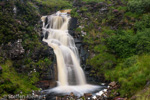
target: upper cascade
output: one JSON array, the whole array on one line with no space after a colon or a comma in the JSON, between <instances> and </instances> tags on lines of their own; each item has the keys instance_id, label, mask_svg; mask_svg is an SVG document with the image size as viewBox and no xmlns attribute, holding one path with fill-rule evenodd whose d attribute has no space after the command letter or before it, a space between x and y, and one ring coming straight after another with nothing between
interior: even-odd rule
<instances>
[{"instance_id":1,"label":"upper cascade","mask_svg":"<svg viewBox=\"0 0 150 100\"><path fill-rule=\"evenodd\" d=\"M69 94L72 92L79 96L83 95L85 93L92 92L100 88L99 86L89 85L87 84L85 76L83 71L80 65L80 59L77 47L76 46L73 38L68 32L68 28L69 22L71 18L70 15L70 11L72 10L63 10L59 11L54 14L48 16L44 16L40 19L43 21L43 26L42 31L44 35L43 41L47 42L50 47L53 48L54 52L56 56L58 73L58 86L54 88L49 90L44 90L47 91L49 93L53 92L54 93L58 93Z\"/></svg>"},{"instance_id":2,"label":"upper cascade","mask_svg":"<svg viewBox=\"0 0 150 100\"><path fill-rule=\"evenodd\" d=\"M56 56L57 61L58 73L58 80L59 84L63 86L70 85L82 85L86 84L86 81L84 73L81 67L80 66L80 62L79 57L78 50L76 46L73 38L68 32L68 25L71 18L69 13L70 13L71 10L61 10L63 11L59 11L56 13L48 16L44 16L40 19L43 21L43 33L45 37L43 40L43 41L47 42L49 46L53 48Z\"/></svg>"}]
</instances>

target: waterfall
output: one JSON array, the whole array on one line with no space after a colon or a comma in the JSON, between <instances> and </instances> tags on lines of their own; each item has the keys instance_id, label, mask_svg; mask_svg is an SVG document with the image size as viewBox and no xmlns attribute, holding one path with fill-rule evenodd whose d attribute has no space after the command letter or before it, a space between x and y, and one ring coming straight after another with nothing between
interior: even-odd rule
<instances>
[{"instance_id":1,"label":"waterfall","mask_svg":"<svg viewBox=\"0 0 150 100\"><path fill-rule=\"evenodd\" d=\"M67 13L67 9L66 12L64 12L58 11L57 13L47 16L43 16L41 19L43 23L43 26L42 31L44 35L44 37L43 41L48 43L49 46L53 49L56 56L58 73L58 77L59 89L58 88L56 89L55 87L55 92L57 89L57 93L58 91L62 90L63 93L65 91L69 93L70 92L75 91L75 88L78 89L76 88L80 89L80 87L85 87L87 88L83 90L85 91L92 88L98 88L91 85L88 85L87 87L86 79L83 71L80 65L80 62L78 50L76 46L73 38L68 32L68 28L69 22L71 18L69 14ZM90 86L92 87L89 87ZM61 86L61 89L60 88Z\"/></svg>"}]
</instances>

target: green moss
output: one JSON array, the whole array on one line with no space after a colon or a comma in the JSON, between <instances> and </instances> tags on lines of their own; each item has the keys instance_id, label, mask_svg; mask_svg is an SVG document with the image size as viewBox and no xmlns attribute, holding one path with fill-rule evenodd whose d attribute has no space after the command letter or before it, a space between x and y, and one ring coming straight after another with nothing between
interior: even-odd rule
<instances>
[{"instance_id":1,"label":"green moss","mask_svg":"<svg viewBox=\"0 0 150 100\"><path fill-rule=\"evenodd\" d=\"M86 3L93 2L102 2L106 0L82 0L82 2L88 2Z\"/></svg>"},{"instance_id":2,"label":"green moss","mask_svg":"<svg viewBox=\"0 0 150 100\"><path fill-rule=\"evenodd\" d=\"M79 18L79 14L77 13L77 9L75 8L73 8L71 12L71 16L77 18Z\"/></svg>"},{"instance_id":3,"label":"green moss","mask_svg":"<svg viewBox=\"0 0 150 100\"><path fill-rule=\"evenodd\" d=\"M119 6L117 9L121 11L126 11L127 9L127 7L125 6Z\"/></svg>"},{"instance_id":4,"label":"green moss","mask_svg":"<svg viewBox=\"0 0 150 100\"><path fill-rule=\"evenodd\" d=\"M118 64L115 69L109 70L105 73L105 75L107 79L111 79L113 81L118 81L121 86L119 89L119 93L120 92L122 96L130 96L132 95L144 87L145 84L146 86L146 83L149 79L150 76L149 71L150 64L149 59L150 61L150 55L143 55L141 56L135 56L128 58L123 61L121 62L123 63Z\"/></svg>"},{"instance_id":5,"label":"green moss","mask_svg":"<svg viewBox=\"0 0 150 100\"><path fill-rule=\"evenodd\" d=\"M38 88L34 86L34 82L35 84L39 79L38 80L39 76L37 72L35 72L31 73L30 76L22 74L17 73L12 65L12 61L9 60L4 63L6 64L0 64L2 67L3 70L1 75L0 73L0 83L1 81L0 88L0 95L1 93L0 97L1 96L8 94L15 94L20 92L21 91L24 93L22 94L27 94L32 92L32 90L38 90Z\"/></svg>"},{"instance_id":6,"label":"green moss","mask_svg":"<svg viewBox=\"0 0 150 100\"><path fill-rule=\"evenodd\" d=\"M128 5L128 9L133 12L140 13L144 13L150 11L149 8L150 8L150 4L149 0L129 0Z\"/></svg>"},{"instance_id":7,"label":"green moss","mask_svg":"<svg viewBox=\"0 0 150 100\"><path fill-rule=\"evenodd\" d=\"M135 31L131 30L127 30L121 31L123 30L115 32L117 34L112 35L114 36L109 37L107 41L107 45L111 52L117 55L122 58L129 57L133 55L138 54L146 53L150 52L149 46L150 44L149 45L150 41L149 43L150 36L149 35L150 29L148 28L147 28L142 31L138 31L137 34L132 33Z\"/></svg>"},{"instance_id":8,"label":"green moss","mask_svg":"<svg viewBox=\"0 0 150 100\"><path fill-rule=\"evenodd\" d=\"M150 14L149 13L147 14L143 14L140 20L136 21L135 26L136 29L142 31L140 30L144 30L146 28L150 28Z\"/></svg>"},{"instance_id":9,"label":"green moss","mask_svg":"<svg viewBox=\"0 0 150 100\"><path fill-rule=\"evenodd\" d=\"M108 27L102 27L102 33L104 34L111 35L115 33L116 32Z\"/></svg>"},{"instance_id":10,"label":"green moss","mask_svg":"<svg viewBox=\"0 0 150 100\"><path fill-rule=\"evenodd\" d=\"M111 69L115 63L116 61L115 57L112 55L106 52L102 52L98 54L89 60L88 59L89 64L93 66L93 68L96 72L97 74L95 75L100 75L106 71L107 69Z\"/></svg>"},{"instance_id":11,"label":"green moss","mask_svg":"<svg viewBox=\"0 0 150 100\"><path fill-rule=\"evenodd\" d=\"M150 87L150 86L148 86L143 89L139 91L137 91L137 93L133 96L138 97L134 100L148 100L149 99Z\"/></svg>"},{"instance_id":12,"label":"green moss","mask_svg":"<svg viewBox=\"0 0 150 100\"><path fill-rule=\"evenodd\" d=\"M125 16L128 16L132 18L139 18L140 16L140 14L135 13L131 12L127 12L126 11Z\"/></svg>"},{"instance_id":13,"label":"green moss","mask_svg":"<svg viewBox=\"0 0 150 100\"><path fill-rule=\"evenodd\" d=\"M43 5L50 6L51 8L56 7L60 8L65 7L71 7L72 5L66 0L36 0L36 2L41 3Z\"/></svg>"}]
</instances>

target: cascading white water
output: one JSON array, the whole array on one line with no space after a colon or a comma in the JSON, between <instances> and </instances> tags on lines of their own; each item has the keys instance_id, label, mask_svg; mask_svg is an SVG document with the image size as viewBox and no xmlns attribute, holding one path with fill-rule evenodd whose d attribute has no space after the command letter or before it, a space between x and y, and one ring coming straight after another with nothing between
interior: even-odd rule
<instances>
[{"instance_id":1,"label":"cascading white water","mask_svg":"<svg viewBox=\"0 0 150 100\"><path fill-rule=\"evenodd\" d=\"M96 88L97 88L97 86L87 85L85 76L83 71L81 67L80 68L80 63L78 51L73 38L68 32L68 27L69 21L71 18L67 12L63 13L59 11L57 13L49 16L44 16L40 19L43 21L43 26L42 30L45 37L43 40L43 41L47 42L50 47L52 47L56 56L58 71L58 80L59 86L55 88L52 90L50 91L60 92L64 92L68 93L71 92L75 92L80 93L78 92L84 93L90 90L91 91ZM82 86L82 90L78 91L75 89L80 88L80 90ZM48 35L47 37L45 36Z\"/></svg>"}]
</instances>

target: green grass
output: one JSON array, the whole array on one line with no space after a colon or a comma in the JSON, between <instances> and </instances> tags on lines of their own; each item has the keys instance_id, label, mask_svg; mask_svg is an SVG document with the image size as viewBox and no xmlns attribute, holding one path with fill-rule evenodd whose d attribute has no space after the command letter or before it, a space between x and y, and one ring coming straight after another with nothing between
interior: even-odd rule
<instances>
[{"instance_id":1,"label":"green grass","mask_svg":"<svg viewBox=\"0 0 150 100\"><path fill-rule=\"evenodd\" d=\"M88 2L86 3L93 2L102 2L106 0L82 0L82 2Z\"/></svg>"},{"instance_id":2,"label":"green grass","mask_svg":"<svg viewBox=\"0 0 150 100\"><path fill-rule=\"evenodd\" d=\"M139 18L140 16L140 14L135 13L128 11L130 12L126 12L125 15L126 16L133 18Z\"/></svg>"},{"instance_id":3,"label":"green grass","mask_svg":"<svg viewBox=\"0 0 150 100\"><path fill-rule=\"evenodd\" d=\"M87 35L83 36L83 40L87 45L87 47L89 51L89 58L86 63L92 66L93 75L99 77L101 77L104 73L107 79L108 80L115 81L119 83L120 87L116 92L120 92L121 96L124 97L129 97L133 95L138 91L142 90L146 84L150 79L150 70L149 72L150 64L150 34L149 36L150 31L150 27L149 23L150 19L149 14L149 6L145 6L150 4L148 3L144 3L141 2L142 0L119 0L124 4L118 4L117 1L113 0L113 3L108 0L81 0L81 2L85 2L85 5L74 10L73 11L73 15L78 17L80 24L81 25L85 27L81 30L83 31L87 33ZM105 14L101 15L96 11L99 11L98 7L95 12L91 11L87 8L83 8L86 7L86 2L88 6L89 5L91 4L88 2L95 2L99 2L103 1L113 5L109 7L109 11ZM79 14L75 13L78 10L82 11L82 16L78 16ZM78 28L77 30L79 34L80 33L81 29ZM117 9L118 11L115 13L112 12ZM85 21L84 19L85 15L87 19ZM149 0L144 0L142 1L145 2ZM139 10L143 10L142 12ZM113 28L111 27L116 26ZM120 15L122 16L117 16Z\"/></svg>"},{"instance_id":4,"label":"green grass","mask_svg":"<svg viewBox=\"0 0 150 100\"><path fill-rule=\"evenodd\" d=\"M127 7L129 8L127 9L133 12L140 13L138 14L142 13L145 13L150 11L149 8L150 8L150 4L149 0L129 0L128 3Z\"/></svg>"},{"instance_id":5,"label":"green grass","mask_svg":"<svg viewBox=\"0 0 150 100\"><path fill-rule=\"evenodd\" d=\"M108 70L105 74L105 75L107 79L111 79L113 81L118 81L121 86L119 90L118 90L121 94L121 96L129 96L129 97L134 94L138 91L142 89L146 84L148 80L149 82L150 76L149 70L150 68L150 55L144 55L140 56L133 56L124 60L124 61L121 62L123 63L118 64L115 69Z\"/></svg>"},{"instance_id":6,"label":"green grass","mask_svg":"<svg viewBox=\"0 0 150 100\"><path fill-rule=\"evenodd\" d=\"M27 75L19 74L17 73L12 65L12 62L8 60L5 64L1 64L0 66L2 66L3 70L1 75L0 73L0 82L3 82L1 83L0 84L0 97L4 96L2 95L12 94L16 94L20 92L21 91L24 93L22 94L26 94L31 93L32 90L38 90L38 88L33 85L34 83L38 81L38 73L36 72L34 72L28 76Z\"/></svg>"},{"instance_id":7,"label":"green grass","mask_svg":"<svg viewBox=\"0 0 150 100\"><path fill-rule=\"evenodd\" d=\"M147 87L142 90L137 92L133 97L137 97L136 98L135 100L149 100L150 98L149 93L150 95L150 86ZM129 99L132 100L134 99Z\"/></svg>"},{"instance_id":8,"label":"green grass","mask_svg":"<svg viewBox=\"0 0 150 100\"><path fill-rule=\"evenodd\" d=\"M70 1L64 0L36 0L36 2L41 3L44 5L46 5L52 7L61 7L59 8L64 7L71 7L72 5L68 2Z\"/></svg>"}]
</instances>

